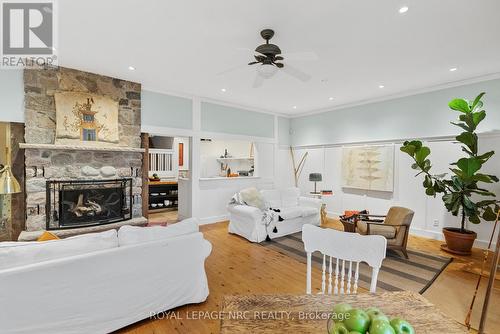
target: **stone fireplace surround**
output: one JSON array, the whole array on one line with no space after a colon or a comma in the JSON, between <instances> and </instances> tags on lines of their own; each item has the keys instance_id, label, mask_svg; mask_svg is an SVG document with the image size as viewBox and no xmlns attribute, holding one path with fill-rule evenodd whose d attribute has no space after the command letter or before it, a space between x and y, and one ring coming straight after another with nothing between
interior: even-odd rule
<instances>
[{"instance_id":1,"label":"stone fireplace surround","mask_svg":"<svg viewBox=\"0 0 500 334\"><path fill-rule=\"evenodd\" d=\"M140 125L141 88L140 84L76 70L59 67L40 70L25 70L24 75L25 101L25 143L19 145L24 149L25 158L26 226L25 230L20 233L19 240L34 240L43 233L46 227L45 207L46 199L46 180L80 180L113 179L127 177L132 177L132 193L134 200L132 219L122 222L90 227L50 231L60 236L66 236L114 228L124 225L144 225L147 221L142 215L142 157ZM118 146L101 146L55 145L55 111L54 92L77 91L105 95L119 101L119 130L120 142Z\"/></svg>"}]
</instances>

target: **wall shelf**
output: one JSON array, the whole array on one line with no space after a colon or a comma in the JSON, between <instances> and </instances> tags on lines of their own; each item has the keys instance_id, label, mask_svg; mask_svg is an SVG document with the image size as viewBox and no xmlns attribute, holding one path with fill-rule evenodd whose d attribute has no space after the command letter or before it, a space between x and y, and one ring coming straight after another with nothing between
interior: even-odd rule
<instances>
[{"instance_id":1,"label":"wall shelf","mask_svg":"<svg viewBox=\"0 0 500 334\"><path fill-rule=\"evenodd\" d=\"M253 161L254 159L255 158L247 157L229 157L227 158L217 158L217 161Z\"/></svg>"}]
</instances>

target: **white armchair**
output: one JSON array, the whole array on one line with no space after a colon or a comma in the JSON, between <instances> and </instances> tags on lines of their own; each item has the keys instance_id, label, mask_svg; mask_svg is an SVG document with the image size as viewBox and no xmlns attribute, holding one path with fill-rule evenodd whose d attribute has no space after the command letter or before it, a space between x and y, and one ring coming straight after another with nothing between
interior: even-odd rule
<instances>
[{"instance_id":1,"label":"white armchair","mask_svg":"<svg viewBox=\"0 0 500 334\"><path fill-rule=\"evenodd\" d=\"M272 209L276 218L267 228L263 220L265 212L255 207L243 205L230 205L228 209L230 216L229 232L240 235L253 242L261 242L265 240L268 235L271 239L298 232L300 232L304 224L320 225L320 219L321 201L318 199L300 196L300 190L297 188L289 188L280 190L263 190L260 192L263 197L266 209Z\"/></svg>"}]
</instances>

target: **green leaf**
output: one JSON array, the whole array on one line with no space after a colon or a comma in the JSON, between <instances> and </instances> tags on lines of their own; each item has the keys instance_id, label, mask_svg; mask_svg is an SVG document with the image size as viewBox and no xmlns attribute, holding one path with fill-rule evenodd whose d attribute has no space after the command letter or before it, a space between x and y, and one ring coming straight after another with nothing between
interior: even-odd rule
<instances>
[{"instance_id":1,"label":"green leaf","mask_svg":"<svg viewBox=\"0 0 500 334\"><path fill-rule=\"evenodd\" d=\"M481 100L484 95L485 95L485 92L483 92L479 94L475 99L472 104L471 109L473 109L480 104L481 104L482 107L482 102Z\"/></svg>"},{"instance_id":2,"label":"green leaf","mask_svg":"<svg viewBox=\"0 0 500 334\"><path fill-rule=\"evenodd\" d=\"M470 113L468 114L462 114L459 116L459 120L466 123L468 126L470 130L467 131L471 132L474 131L476 127L475 123L474 123L472 115Z\"/></svg>"},{"instance_id":3,"label":"green leaf","mask_svg":"<svg viewBox=\"0 0 500 334\"><path fill-rule=\"evenodd\" d=\"M449 106L451 109L459 111L465 113L470 113L471 109L470 111L469 105L467 101L463 99L453 99L453 100L449 102Z\"/></svg>"},{"instance_id":4,"label":"green leaf","mask_svg":"<svg viewBox=\"0 0 500 334\"><path fill-rule=\"evenodd\" d=\"M411 156L413 156L417 150L418 150L422 147L422 143L420 141L414 140L416 141L406 141L404 142L402 147L400 147L400 150L410 155Z\"/></svg>"},{"instance_id":5,"label":"green leaf","mask_svg":"<svg viewBox=\"0 0 500 334\"><path fill-rule=\"evenodd\" d=\"M428 175L426 175L423 182L423 186L426 188L432 187L433 185L433 183L431 177Z\"/></svg>"},{"instance_id":6,"label":"green leaf","mask_svg":"<svg viewBox=\"0 0 500 334\"><path fill-rule=\"evenodd\" d=\"M425 146L423 146L417 150L415 154L415 160L419 163L423 163L427 157L428 156L429 156L431 152L429 148Z\"/></svg>"},{"instance_id":7,"label":"green leaf","mask_svg":"<svg viewBox=\"0 0 500 334\"><path fill-rule=\"evenodd\" d=\"M475 125L477 128L477 126L486 116L486 112L483 110L479 112L472 113L472 118Z\"/></svg>"},{"instance_id":8,"label":"green leaf","mask_svg":"<svg viewBox=\"0 0 500 334\"><path fill-rule=\"evenodd\" d=\"M499 182L499 178L497 176L493 175L488 175L491 179L493 182Z\"/></svg>"},{"instance_id":9,"label":"green leaf","mask_svg":"<svg viewBox=\"0 0 500 334\"><path fill-rule=\"evenodd\" d=\"M435 192L434 188L430 187L431 188L426 188L426 189L425 193L429 196L435 196L436 192Z\"/></svg>"},{"instance_id":10,"label":"green leaf","mask_svg":"<svg viewBox=\"0 0 500 334\"><path fill-rule=\"evenodd\" d=\"M495 221L497 216L496 214L491 207L488 206L485 210L482 216L486 221Z\"/></svg>"},{"instance_id":11,"label":"green leaf","mask_svg":"<svg viewBox=\"0 0 500 334\"><path fill-rule=\"evenodd\" d=\"M479 207L481 207L494 204L496 203L496 200L482 200L484 201L480 201L475 204Z\"/></svg>"},{"instance_id":12,"label":"green leaf","mask_svg":"<svg viewBox=\"0 0 500 334\"><path fill-rule=\"evenodd\" d=\"M461 134L456 137L456 140L464 144L470 149L473 154L477 154L477 137L475 134L468 132L462 132Z\"/></svg>"},{"instance_id":13,"label":"green leaf","mask_svg":"<svg viewBox=\"0 0 500 334\"><path fill-rule=\"evenodd\" d=\"M469 221L474 224L478 224L480 223L480 219L478 215L474 215L469 217Z\"/></svg>"},{"instance_id":14,"label":"green leaf","mask_svg":"<svg viewBox=\"0 0 500 334\"><path fill-rule=\"evenodd\" d=\"M469 128L466 123L459 123L449 122L452 124L456 126L460 127L466 131L471 131L473 130Z\"/></svg>"},{"instance_id":15,"label":"green leaf","mask_svg":"<svg viewBox=\"0 0 500 334\"><path fill-rule=\"evenodd\" d=\"M490 177L489 175L481 174L480 173L473 175L470 180L477 181L488 183L493 183L493 181Z\"/></svg>"},{"instance_id":16,"label":"green leaf","mask_svg":"<svg viewBox=\"0 0 500 334\"><path fill-rule=\"evenodd\" d=\"M495 154L495 152L494 151L490 151L486 153L485 153L476 157L481 160L482 160L483 165L489 158Z\"/></svg>"},{"instance_id":17,"label":"green leaf","mask_svg":"<svg viewBox=\"0 0 500 334\"><path fill-rule=\"evenodd\" d=\"M476 158L472 157L473 158L462 158L458 160L457 165L466 175L470 177L474 175L481 167L482 165L480 160Z\"/></svg>"},{"instance_id":18,"label":"green leaf","mask_svg":"<svg viewBox=\"0 0 500 334\"><path fill-rule=\"evenodd\" d=\"M488 191L480 190L468 190L471 192L476 193L480 195L485 196L495 197L497 196L493 193Z\"/></svg>"}]
</instances>

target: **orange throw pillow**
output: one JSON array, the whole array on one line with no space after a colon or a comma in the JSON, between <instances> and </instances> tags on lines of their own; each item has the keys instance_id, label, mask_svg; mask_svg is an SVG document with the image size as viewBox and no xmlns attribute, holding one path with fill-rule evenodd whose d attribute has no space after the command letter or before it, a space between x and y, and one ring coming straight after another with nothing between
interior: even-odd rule
<instances>
[{"instance_id":1,"label":"orange throw pillow","mask_svg":"<svg viewBox=\"0 0 500 334\"><path fill-rule=\"evenodd\" d=\"M39 241L43 241L56 240L61 239L58 236L50 232L46 231L36 240Z\"/></svg>"},{"instance_id":2,"label":"orange throw pillow","mask_svg":"<svg viewBox=\"0 0 500 334\"><path fill-rule=\"evenodd\" d=\"M351 210L353 211L346 210L344 213L345 218L348 218L353 216L359 213L359 211L357 211Z\"/></svg>"}]
</instances>

